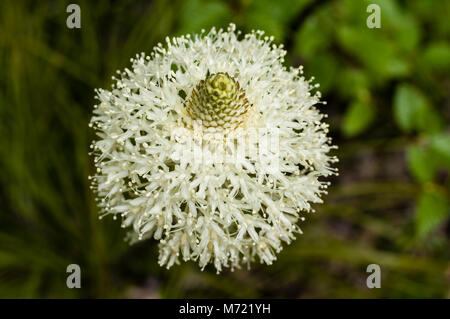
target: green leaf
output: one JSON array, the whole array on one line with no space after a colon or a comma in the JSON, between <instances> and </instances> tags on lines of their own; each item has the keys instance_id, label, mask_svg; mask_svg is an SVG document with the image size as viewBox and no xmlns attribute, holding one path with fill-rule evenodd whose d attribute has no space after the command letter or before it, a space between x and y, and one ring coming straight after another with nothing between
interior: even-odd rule
<instances>
[{"instance_id":1,"label":"green leaf","mask_svg":"<svg viewBox=\"0 0 450 319\"><path fill-rule=\"evenodd\" d=\"M356 101L351 104L346 113L344 117L342 128L343 132L346 136L351 137L356 135L364 131L370 124L373 121L375 113L372 104Z\"/></svg>"},{"instance_id":2,"label":"green leaf","mask_svg":"<svg viewBox=\"0 0 450 319\"><path fill-rule=\"evenodd\" d=\"M387 32L382 32L384 37L394 41L398 50L406 53L414 50L420 39L421 28L414 15L404 9L402 5L398 1L386 0L365 0L364 6L366 6L372 3L380 5L381 10L381 29L386 28Z\"/></svg>"},{"instance_id":3,"label":"green leaf","mask_svg":"<svg viewBox=\"0 0 450 319\"><path fill-rule=\"evenodd\" d=\"M410 71L409 59L407 60L397 52L398 50L396 43L379 33L372 32L373 30L356 26L343 25L337 29L337 40L342 49L355 58L366 67L373 77L376 77L377 82L391 78L406 76Z\"/></svg>"},{"instance_id":4,"label":"green leaf","mask_svg":"<svg viewBox=\"0 0 450 319\"><path fill-rule=\"evenodd\" d=\"M433 161L432 154L426 149L422 147L413 145L408 147L406 151L407 153L407 161L409 169L414 177L421 182L427 182L432 180L437 170L437 168Z\"/></svg>"},{"instance_id":5,"label":"green leaf","mask_svg":"<svg viewBox=\"0 0 450 319\"><path fill-rule=\"evenodd\" d=\"M337 93L344 98L357 98L361 99L367 94L369 85L369 79L366 73L360 69L352 68L342 68L340 71L340 77L336 84L338 87Z\"/></svg>"},{"instance_id":6,"label":"green leaf","mask_svg":"<svg viewBox=\"0 0 450 319\"><path fill-rule=\"evenodd\" d=\"M250 1L244 12L244 17L242 21L243 25L248 29L257 29L264 30L268 36L273 35L276 42L283 42L286 36L286 32L288 25L291 20L304 6L308 4L312 0L303 0L299 1L283 0L274 1L270 0L260 0L256 1Z\"/></svg>"},{"instance_id":7,"label":"green leaf","mask_svg":"<svg viewBox=\"0 0 450 319\"><path fill-rule=\"evenodd\" d=\"M397 122L401 129L408 132L417 127L420 119L419 115L424 115L420 113L427 112L428 106L428 102L424 95L416 88L410 85L406 84L402 84L397 87L394 98L394 115Z\"/></svg>"},{"instance_id":8,"label":"green leaf","mask_svg":"<svg viewBox=\"0 0 450 319\"><path fill-rule=\"evenodd\" d=\"M432 134L437 133L441 130L442 124L442 117L437 111L427 104L427 107L419 108L416 116L417 120L417 129L421 132L428 133Z\"/></svg>"},{"instance_id":9,"label":"green leaf","mask_svg":"<svg viewBox=\"0 0 450 319\"><path fill-rule=\"evenodd\" d=\"M443 162L449 166L450 164L450 134L448 133L440 133L442 134L437 134L430 137L429 136L429 141L430 147L442 161Z\"/></svg>"},{"instance_id":10,"label":"green leaf","mask_svg":"<svg viewBox=\"0 0 450 319\"><path fill-rule=\"evenodd\" d=\"M218 27L227 25L231 18L231 12L228 6L223 2L215 0L211 1L197 0L190 0L186 2L181 11L181 15L179 23L180 27L179 28L178 33L182 34L195 32L199 32L203 27L207 32L212 26Z\"/></svg>"},{"instance_id":11,"label":"green leaf","mask_svg":"<svg viewBox=\"0 0 450 319\"><path fill-rule=\"evenodd\" d=\"M419 237L424 237L429 233L434 230L443 222L448 218L449 214L449 208L448 204L447 199L444 194L435 190L427 190L422 193L419 198L417 203L416 212L416 232Z\"/></svg>"},{"instance_id":12,"label":"green leaf","mask_svg":"<svg viewBox=\"0 0 450 319\"><path fill-rule=\"evenodd\" d=\"M274 36L276 42L283 42L285 35L285 29L282 23L278 20L266 12L258 11L252 11L247 14L245 19L244 24L247 29L255 29L264 30L266 35L270 36Z\"/></svg>"},{"instance_id":13,"label":"green leaf","mask_svg":"<svg viewBox=\"0 0 450 319\"><path fill-rule=\"evenodd\" d=\"M335 82L334 82L337 77L335 76L338 72L338 65L336 61L335 57L329 54L323 54L315 56L305 68L306 74L310 74L314 76L320 85L320 91L324 93L328 92L328 90L332 88Z\"/></svg>"},{"instance_id":14,"label":"green leaf","mask_svg":"<svg viewBox=\"0 0 450 319\"><path fill-rule=\"evenodd\" d=\"M433 43L428 46L424 53L422 57L422 62L425 67L433 70L434 71L442 72L447 72L450 68L450 46L446 43L442 43L436 42L438 43Z\"/></svg>"},{"instance_id":15,"label":"green leaf","mask_svg":"<svg viewBox=\"0 0 450 319\"><path fill-rule=\"evenodd\" d=\"M315 56L320 52L327 48L331 43L330 39L330 35L326 27L322 24L319 16L313 15L307 19L302 27L296 32L295 37L295 44L294 49L296 53L309 60L313 61ZM319 34L322 36L310 36L313 34Z\"/></svg>"}]
</instances>

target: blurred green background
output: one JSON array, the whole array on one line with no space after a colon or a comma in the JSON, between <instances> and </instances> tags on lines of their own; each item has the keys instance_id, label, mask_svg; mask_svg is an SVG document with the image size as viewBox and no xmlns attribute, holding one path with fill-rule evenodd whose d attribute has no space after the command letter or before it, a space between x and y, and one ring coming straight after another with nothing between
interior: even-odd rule
<instances>
[{"instance_id":1,"label":"blurred green background","mask_svg":"<svg viewBox=\"0 0 450 319\"><path fill-rule=\"evenodd\" d=\"M305 0L165 1L75 1L81 6L81 29L68 29L66 8L72 1L17 1L0 1L0 297L30 297L170 298L193 297L383 298L450 297L449 197L450 137L449 132L450 102L450 1L414 1ZM92 158L88 157L89 145L95 134L87 127L94 102L94 87L109 88L115 71L129 66L131 57L140 52L150 52L153 46L166 37L196 32L213 26L225 27L232 21L242 30L263 29L289 50L286 65L304 65L306 77L315 76L328 104L320 109L328 114L334 143L338 146L340 176L333 179L329 194L304 226L304 234L280 253L277 262L271 266L254 264L252 269L216 274L210 266L203 272L192 262L167 270L157 266L157 246L151 239L131 247L123 241L126 231L120 228L120 222L107 217L100 222L87 177L93 170ZM66 266L73 263L80 264L82 273L82 289L66 288ZM380 264L382 272L382 288L368 290L366 266L373 263ZM370 29L366 27L367 5L375 2L381 6L381 29Z\"/></svg>"}]
</instances>

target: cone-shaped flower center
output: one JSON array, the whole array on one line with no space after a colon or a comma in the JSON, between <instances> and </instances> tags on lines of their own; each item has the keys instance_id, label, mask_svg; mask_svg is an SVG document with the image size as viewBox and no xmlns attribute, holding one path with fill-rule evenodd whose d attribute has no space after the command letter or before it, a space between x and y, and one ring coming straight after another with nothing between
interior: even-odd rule
<instances>
[{"instance_id":1,"label":"cone-shaped flower center","mask_svg":"<svg viewBox=\"0 0 450 319\"><path fill-rule=\"evenodd\" d=\"M239 84L233 77L226 73L219 72L208 76L203 81L202 79L193 90L186 103L186 110L192 120L197 122L208 130L213 132L236 128L245 120L250 104L245 95L245 91L241 88Z\"/></svg>"}]
</instances>

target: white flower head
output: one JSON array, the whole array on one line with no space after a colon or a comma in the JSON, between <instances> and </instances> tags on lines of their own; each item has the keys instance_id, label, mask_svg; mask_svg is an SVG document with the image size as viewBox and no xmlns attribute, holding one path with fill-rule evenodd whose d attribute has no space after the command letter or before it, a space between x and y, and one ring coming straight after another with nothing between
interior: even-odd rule
<instances>
[{"instance_id":1,"label":"white flower head","mask_svg":"<svg viewBox=\"0 0 450 319\"><path fill-rule=\"evenodd\" d=\"M231 23L227 31L212 29L209 33L166 39L167 47L159 44L148 57L143 53L131 59L132 67L121 72L111 90L97 89L98 100L90 125L97 131L98 138L92 145L97 174L91 177L103 215L121 215L123 227L133 226L130 235L132 242L151 237L159 241L159 264L168 268L181 259L197 261L202 269L212 262L219 273L223 267L237 268L258 258L261 263L272 264L285 241L288 245L301 231L297 224L305 219L302 214L311 210L311 203L319 203L329 184L321 179L337 172L331 166L338 159L327 154L332 148L327 125L315 105L319 103L320 93L312 95L310 91L316 87L304 79L301 68L286 69L283 64L286 52L260 30L243 36Z\"/></svg>"}]
</instances>

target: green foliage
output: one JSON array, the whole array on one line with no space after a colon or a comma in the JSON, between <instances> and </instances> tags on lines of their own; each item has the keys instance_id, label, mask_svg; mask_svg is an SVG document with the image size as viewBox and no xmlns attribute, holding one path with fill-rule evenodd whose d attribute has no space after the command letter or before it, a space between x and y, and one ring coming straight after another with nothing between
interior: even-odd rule
<instances>
[{"instance_id":1,"label":"green foliage","mask_svg":"<svg viewBox=\"0 0 450 319\"><path fill-rule=\"evenodd\" d=\"M448 264L450 253L448 238L450 143L448 106L449 102L450 24L445 22L450 14L450 1L351 0L297 1L246 0L118 1L78 1L82 12L82 28L70 30L65 27L67 1L48 2L0 1L0 59L2 74L0 81L0 297L174 297L370 297L449 297ZM340 177L334 179L323 204L314 206L318 213L309 215L302 227L305 233L283 251L273 266L254 265L252 271L225 272L218 277L211 268L201 273L193 262L166 270L157 265L157 247L151 240L129 247L123 240L125 233L119 222L106 217L101 223L87 176L93 173L92 159L88 155L93 133L87 126L94 102L94 87L108 88L115 71L129 66L129 59L139 52L148 52L166 37L226 26L230 21L245 31L259 28L276 37L276 43L286 43L288 65L304 64L305 78L315 77L328 104L319 106L329 117L330 131L338 150ZM382 289L367 290L361 283L365 282L365 267L370 263L380 263L383 273ZM66 288L66 266L73 263L80 264L82 271L82 289L73 290ZM381 29L368 29L366 6L372 2L381 7Z\"/></svg>"},{"instance_id":2,"label":"green foliage","mask_svg":"<svg viewBox=\"0 0 450 319\"><path fill-rule=\"evenodd\" d=\"M311 0L298 0L294 1L290 0L282 0L278 1L266 0L252 0L241 2L243 8L242 13L239 18L240 23L249 30L256 29L264 30L267 35L276 37L276 42L282 43L286 37L286 32L288 32L288 25L298 12L306 5L312 2Z\"/></svg>"},{"instance_id":3,"label":"green foliage","mask_svg":"<svg viewBox=\"0 0 450 319\"><path fill-rule=\"evenodd\" d=\"M416 215L416 224L417 234L422 237L426 235L438 226L444 221L448 218L450 211L449 203L446 197L443 193L442 193L435 190L431 191L426 191L422 193L418 199Z\"/></svg>"},{"instance_id":4,"label":"green foliage","mask_svg":"<svg viewBox=\"0 0 450 319\"><path fill-rule=\"evenodd\" d=\"M358 134L366 129L370 124L373 120L375 116L373 106L367 102L357 102L352 103L349 107L349 109L346 113L342 125L342 129L345 135L350 137Z\"/></svg>"},{"instance_id":5,"label":"green foliage","mask_svg":"<svg viewBox=\"0 0 450 319\"><path fill-rule=\"evenodd\" d=\"M450 133L439 133L441 134L436 134L430 137L429 139L429 143L431 148L434 152L435 154L435 158L439 160L444 167L444 165L448 168L450 165Z\"/></svg>"},{"instance_id":6,"label":"green foliage","mask_svg":"<svg viewBox=\"0 0 450 319\"><path fill-rule=\"evenodd\" d=\"M450 47L448 43L442 42L434 42L429 44L423 53L422 58L420 62L424 65L424 67L429 69L434 72L438 73L447 74L450 70Z\"/></svg>"},{"instance_id":7,"label":"green foliage","mask_svg":"<svg viewBox=\"0 0 450 319\"><path fill-rule=\"evenodd\" d=\"M199 31L202 29L208 30L214 27L223 27L228 24L232 17L230 8L224 2L220 1L192 0L194 1L186 1L181 10L179 34L183 34L190 33L196 30Z\"/></svg>"},{"instance_id":8,"label":"green foliage","mask_svg":"<svg viewBox=\"0 0 450 319\"><path fill-rule=\"evenodd\" d=\"M423 147L413 145L408 147L407 152L407 159L410 171L415 178L420 182L428 182L433 180L435 176L437 169L436 163L434 161L433 154L427 149Z\"/></svg>"},{"instance_id":9,"label":"green foliage","mask_svg":"<svg viewBox=\"0 0 450 319\"><path fill-rule=\"evenodd\" d=\"M400 128L406 131L410 131L414 129L422 129L430 123L425 122L422 116L427 113L429 107L429 103L423 94L416 88L409 85L404 84L397 87L394 99L394 115Z\"/></svg>"}]
</instances>

